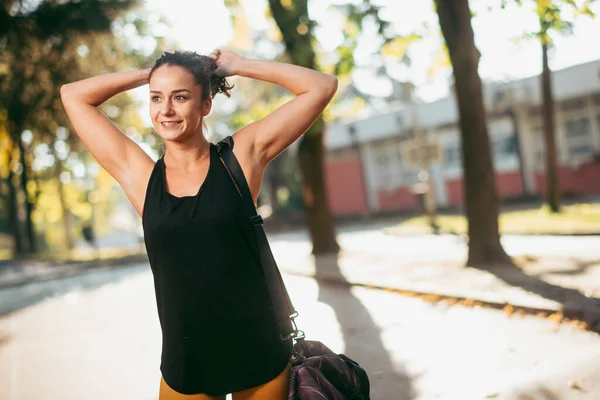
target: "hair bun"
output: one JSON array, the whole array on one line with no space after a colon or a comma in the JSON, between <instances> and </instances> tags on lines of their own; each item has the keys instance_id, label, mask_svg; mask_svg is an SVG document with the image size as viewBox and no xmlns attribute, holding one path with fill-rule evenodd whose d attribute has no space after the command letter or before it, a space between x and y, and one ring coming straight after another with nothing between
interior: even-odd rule
<instances>
[{"instance_id":1,"label":"hair bun","mask_svg":"<svg viewBox=\"0 0 600 400\"><path fill-rule=\"evenodd\" d=\"M168 52L168 51L156 60L155 66L151 69L150 76L159 67L163 65L173 65L182 67L189 71L194 77L197 84L201 85L203 100L210 96L213 98L220 92L230 98L234 85L229 84L225 78L214 74L218 67L216 63L212 58L189 51L180 51Z\"/></svg>"}]
</instances>

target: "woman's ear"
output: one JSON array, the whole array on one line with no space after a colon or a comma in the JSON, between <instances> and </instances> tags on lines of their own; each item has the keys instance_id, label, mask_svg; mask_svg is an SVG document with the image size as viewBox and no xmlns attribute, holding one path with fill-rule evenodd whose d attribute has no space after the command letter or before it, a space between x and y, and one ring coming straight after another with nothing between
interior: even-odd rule
<instances>
[{"instance_id":1,"label":"woman's ear","mask_svg":"<svg viewBox=\"0 0 600 400\"><path fill-rule=\"evenodd\" d=\"M202 108L202 112L203 116L207 116L210 112L212 108L212 97L209 96L206 100L203 101Z\"/></svg>"}]
</instances>

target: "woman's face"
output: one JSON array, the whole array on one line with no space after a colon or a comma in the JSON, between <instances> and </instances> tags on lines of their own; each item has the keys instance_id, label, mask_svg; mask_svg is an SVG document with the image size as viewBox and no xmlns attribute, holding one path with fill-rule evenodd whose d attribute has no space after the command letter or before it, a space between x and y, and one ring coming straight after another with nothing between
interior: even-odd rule
<instances>
[{"instance_id":1,"label":"woman's face","mask_svg":"<svg viewBox=\"0 0 600 400\"><path fill-rule=\"evenodd\" d=\"M184 68L178 66L164 65L154 70L149 84L150 88L150 115L156 132L166 141L176 141L184 140L198 134L202 135L202 123L204 116L208 115L212 103L210 97L202 102L201 87L195 81L194 76Z\"/></svg>"}]
</instances>

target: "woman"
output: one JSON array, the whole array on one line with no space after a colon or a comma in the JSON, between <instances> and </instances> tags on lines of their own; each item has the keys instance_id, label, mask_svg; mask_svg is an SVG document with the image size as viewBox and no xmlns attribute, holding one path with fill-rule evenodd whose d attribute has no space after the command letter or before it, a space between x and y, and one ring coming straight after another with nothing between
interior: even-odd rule
<instances>
[{"instance_id":1,"label":"woman","mask_svg":"<svg viewBox=\"0 0 600 400\"><path fill-rule=\"evenodd\" d=\"M153 68L137 71L107 74L64 85L61 89L62 101L74 128L86 147L96 159L119 183L142 219L146 246L154 280L157 308L162 331L161 374L159 400L218 400L233 392L233 400L286 399L289 379L291 340L282 341L262 273L252 247L253 237L236 188L218 156L216 146L208 142L203 134L203 120L211 111L213 97L220 92L229 96L231 87L224 78L236 75L278 84L293 93L296 97L266 117L248 125L233 134L233 152L240 164L256 203L266 165L301 136L319 116L335 94L338 85L335 77L291 64L245 59L230 51L216 50L207 57L188 52L168 52L158 59ZM155 162L136 144L111 123L97 108L116 94L146 84L150 87L150 114L155 130L164 140L166 147L165 155Z\"/></svg>"}]
</instances>

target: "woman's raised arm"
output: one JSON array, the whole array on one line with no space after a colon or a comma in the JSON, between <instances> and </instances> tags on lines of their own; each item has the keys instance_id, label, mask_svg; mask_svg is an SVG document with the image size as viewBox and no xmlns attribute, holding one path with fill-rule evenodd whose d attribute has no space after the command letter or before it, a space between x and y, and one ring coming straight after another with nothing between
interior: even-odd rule
<instances>
[{"instance_id":1,"label":"woman's raised arm","mask_svg":"<svg viewBox=\"0 0 600 400\"><path fill-rule=\"evenodd\" d=\"M132 140L124 134L103 114L97 108L110 98L122 92L148 83L149 69L127 72L113 73L96 76L62 86L60 92L62 102L75 131L91 154L108 173L115 178L123 188L137 211L141 215L147 182L154 164L151 158Z\"/></svg>"},{"instance_id":2,"label":"woman's raised arm","mask_svg":"<svg viewBox=\"0 0 600 400\"><path fill-rule=\"evenodd\" d=\"M274 158L305 133L316 120L330 102L337 90L338 79L331 75L291 64L269 61L245 59L232 52L221 50L217 50L209 56L215 59L219 67L216 72L222 76L236 75L277 84L292 92L296 97L279 108L263 119L253 122L236 133L236 143L243 142L245 147L249 148L253 159L264 167Z\"/></svg>"}]
</instances>

